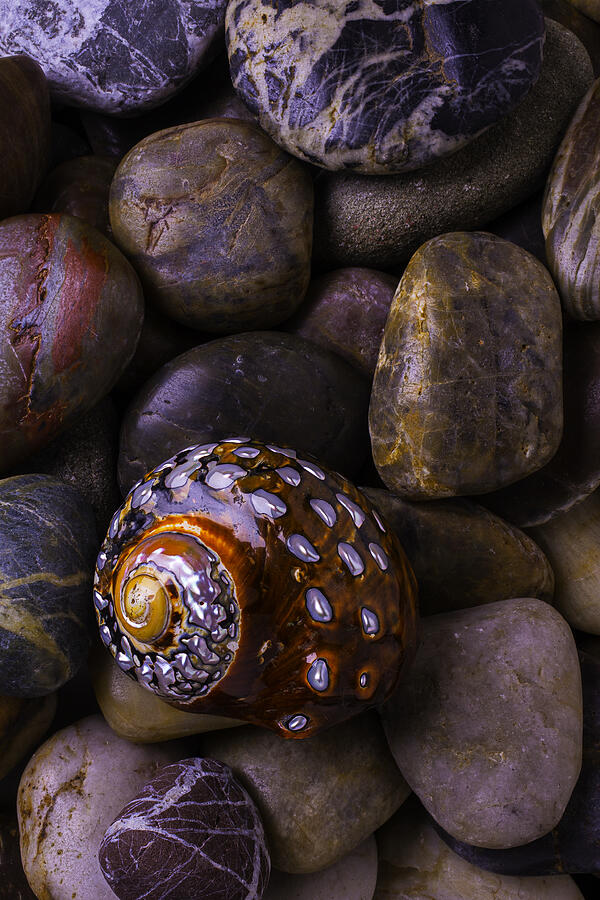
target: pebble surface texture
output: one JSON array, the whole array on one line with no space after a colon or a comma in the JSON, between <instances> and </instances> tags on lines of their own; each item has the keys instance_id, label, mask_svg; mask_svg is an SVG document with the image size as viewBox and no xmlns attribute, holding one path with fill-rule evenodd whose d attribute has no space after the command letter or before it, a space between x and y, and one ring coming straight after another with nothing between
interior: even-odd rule
<instances>
[{"instance_id":1,"label":"pebble surface texture","mask_svg":"<svg viewBox=\"0 0 600 900\"><path fill-rule=\"evenodd\" d=\"M285 873L273 869L267 887L262 900L372 900L377 874L377 848L375 839L372 835L334 864L314 873L301 875Z\"/></svg>"},{"instance_id":2,"label":"pebble surface texture","mask_svg":"<svg viewBox=\"0 0 600 900\"><path fill-rule=\"evenodd\" d=\"M166 313L186 325L219 334L273 326L291 315L303 298L309 282L312 233L313 189L309 173L254 125L237 120L211 119L167 129L151 135L135 146L120 163L112 183L109 202L111 226L115 240L139 271L147 297Z\"/></svg>"},{"instance_id":3,"label":"pebble surface texture","mask_svg":"<svg viewBox=\"0 0 600 900\"><path fill-rule=\"evenodd\" d=\"M98 230L73 216L29 214L0 222L0 470L5 470L50 441L72 419L93 407L111 388L133 354L143 320L143 299L138 277L123 255Z\"/></svg>"},{"instance_id":4,"label":"pebble surface texture","mask_svg":"<svg viewBox=\"0 0 600 900\"><path fill-rule=\"evenodd\" d=\"M201 897L205 900L261 900L270 872L270 860L261 819L254 803L226 765L211 759L189 758L165 767L129 802L106 831L99 850L99 861L105 878L120 900L180 900L184 897Z\"/></svg>"},{"instance_id":5,"label":"pebble surface texture","mask_svg":"<svg viewBox=\"0 0 600 900\"><path fill-rule=\"evenodd\" d=\"M38 697L52 692L72 677L84 660L89 645L91 630L89 603L93 562L98 547L93 511L77 491L65 483L48 476L34 474L18 476L0 481L0 685L3 694L26 697Z\"/></svg>"},{"instance_id":6,"label":"pebble surface texture","mask_svg":"<svg viewBox=\"0 0 600 900\"><path fill-rule=\"evenodd\" d=\"M535 0L506 0L500 8L495 0L405 0L389 4L366 0L342 4L324 0L232 0L227 7L226 34L233 84L247 106L256 114L262 127L293 154L329 169L351 168L370 174L412 170L454 151L502 117L523 98L540 73L544 32L544 18Z\"/></svg>"},{"instance_id":7,"label":"pebble surface texture","mask_svg":"<svg viewBox=\"0 0 600 900\"><path fill-rule=\"evenodd\" d=\"M431 499L493 490L515 481L541 467L556 452L562 433L562 325L560 301L548 272L536 258L515 245L490 234L458 232L431 239L413 256L397 289L386 324L372 389L369 417L373 457L379 473L389 489L410 499Z\"/></svg>"},{"instance_id":8,"label":"pebble surface texture","mask_svg":"<svg viewBox=\"0 0 600 900\"><path fill-rule=\"evenodd\" d=\"M316 872L334 864L368 837L395 812L410 792L388 749L378 716L375 712L369 712L302 742L282 741L279 736L253 726L202 736L200 745L203 755L218 759L228 765L255 801L263 819L273 866L285 872L300 874Z\"/></svg>"},{"instance_id":9,"label":"pebble surface texture","mask_svg":"<svg viewBox=\"0 0 600 900\"><path fill-rule=\"evenodd\" d=\"M18 794L18 811L22 861L28 881L37 897L46 900L114 900L114 894L102 875L97 854L105 831L123 807L160 769L185 755L185 749L178 743L147 746L136 745L117 737L100 716L90 716L56 733L32 756L21 778Z\"/></svg>"},{"instance_id":10,"label":"pebble surface texture","mask_svg":"<svg viewBox=\"0 0 600 900\"><path fill-rule=\"evenodd\" d=\"M443 843L420 807L411 798L384 826L377 834L379 858L379 872L373 900L475 900L583 900L583 896L574 881L567 875L534 878L492 874L462 859Z\"/></svg>"},{"instance_id":11,"label":"pebble surface texture","mask_svg":"<svg viewBox=\"0 0 600 900\"><path fill-rule=\"evenodd\" d=\"M435 235L457 229L480 228L542 187L561 139L577 106L593 80L592 66L587 52L577 37L558 23L548 21L542 72L538 81L516 110L457 153L416 172L395 176L364 176L347 173L322 173L315 181L315 256L330 268L342 266L368 266L385 269L403 264L422 243Z\"/></svg>"},{"instance_id":12,"label":"pebble surface texture","mask_svg":"<svg viewBox=\"0 0 600 900\"><path fill-rule=\"evenodd\" d=\"M566 313L573 318L587 320L600 319L600 218L597 213L600 203L600 176L598 172L598 159L600 155L600 79L598 79L584 98L569 126L554 162L547 184L542 221L550 270L554 276Z\"/></svg>"},{"instance_id":13,"label":"pebble surface texture","mask_svg":"<svg viewBox=\"0 0 600 900\"><path fill-rule=\"evenodd\" d=\"M425 503L413 503L381 489L365 488L364 493L374 504L398 536L414 571L419 589L419 610L421 615L430 615L518 597L532 597L551 602L554 592L554 576L547 558L530 537L481 506L465 499L447 499Z\"/></svg>"},{"instance_id":14,"label":"pebble surface texture","mask_svg":"<svg viewBox=\"0 0 600 900\"><path fill-rule=\"evenodd\" d=\"M507 848L530 842L551 830L560 820L579 775L582 757L582 705L580 667L572 632L563 618L550 605L535 599L515 599L423 619L421 647L404 683L383 709L384 724L392 752L407 781L436 821L456 839L482 847Z\"/></svg>"},{"instance_id":15,"label":"pebble surface texture","mask_svg":"<svg viewBox=\"0 0 600 900\"><path fill-rule=\"evenodd\" d=\"M23 53L38 61L47 76L54 99L62 103L114 114L133 114L162 103L186 83L212 54L214 41L222 31L226 0L65 0L0 0L0 54Z\"/></svg>"},{"instance_id":16,"label":"pebble surface texture","mask_svg":"<svg viewBox=\"0 0 600 900\"><path fill-rule=\"evenodd\" d=\"M226 434L240 434L312 454L330 467L350 476L358 470L366 456L368 437L364 423L369 396L367 383L350 365L336 355L300 337L276 332L255 332L217 339L188 351L167 364L146 383L129 408L123 420L119 461L119 479L124 493L153 467L177 451L191 445L220 439Z\"/></svg>"}]
</instances>

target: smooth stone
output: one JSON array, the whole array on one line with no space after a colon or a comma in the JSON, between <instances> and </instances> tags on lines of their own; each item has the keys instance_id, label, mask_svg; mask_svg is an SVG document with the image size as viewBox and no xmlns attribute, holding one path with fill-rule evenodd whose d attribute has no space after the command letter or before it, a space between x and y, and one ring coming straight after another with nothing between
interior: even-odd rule
<instances>
[{"instance_id":1,"label":"smooth stone","mask_svg":"<svg viewBox=\"0 0 600 900\"><path fill-rule=\"evenodd\" d=\"M557 285L566 314L573 318L587 321L600 319L600 221L597 211L600 200L600 175L598 169L598 160L600 156L600 129L598 125L600 114L600 78L586 94L568 128L555 158L547 183L542 220L549 266Z\"/></svg>"},{"instance_id":2,"label":"smooth stone","mask_svg":"<svg viewBox=\"0 0 600 900\"><path fill-rule=\"evenodd\" d=\"M564 421L563 434L557 451L548 463L532 474L500 490L477 498L485 505L514 524L523 527L540 525L564 513L598 488L600 484L600 323L572 323L564 329L563 356L563 399Z\"/></svg>"},{"instance_id":3,"label":"smooth stone","mask_svg":"<svg viewBox=\"0 0 600 900\"><path fill-rule=\"evenodd\" d=\"M25 699L19 697L0 695L0 779L4 778L12 769L34 749L48 729L54 717L57 705L57 694L50 694L43 698Z\"/></svg>"},{"instance_id":4,"label":"smooth stone","mask_svg":"<svg viewBox=\"0 0 600 900\"><path fill-rule=\"evenodd\" d=\"M600 873L600 768L598 764L598 750L600 746L600 660L580 651L580 660L582 676L584 721L583 732L583 759L581 773L561 820L551 832L531 843L508 850L492 850L474 847L455 840L438 826L436 830L454 852L471 863L487 870L510 875L529 876L551 874Z\"/></svg>"},{"instance_id":5,"label":"smooth stone","mask_svg":"<svg viewBox=\"0 0 600 900\"><path fill-rule=\"evenodd\" d=\"M587 16L597 22L600 22L600 0L569 0L573 5Z\"/></svg>"},{"instance_id":6,"label":"smooth stone","mask_svg":"<svg viewBox=\"0 0 600 900\"><path fill-rule=\"evenodd\" d=\"M104 832L122 808L160 769L185 755L185 749L177 742L153 746L136 745L117 737L100 716L91 716L54 734L32 757L22 775L18 796L18 811L22 861L28 881L37 897L58 900L114 900L114 894L103 877L97 854Z\"/></svg>"},{"instance_id":7,"label":"smooth stone","mask_svg":"<svg viewBox=\"0 0 600 900\"><path fill-rule=\"evenodd\" d=\"M217 339L188 351L160 369L138 394L123 420L119 464L119 480L124 493L155 465L186 447L240 434L253 439L310 453L331 468L350 476L360 467L366 455L367 441L365 424L369 386L347 362L301 337L275 332L255 332Z\"/></svg>"},{"instance_id":8,"label":"smooth stone","mask_svg":"<svg viewBox=\"0 0 600 900\"><path fill-rule=\"evenodd\" d=\"M213 733L202 738L200 744L203 755L218 759L228 765L256 802L263 819L273 866L287 873L304 874L318 871L334 864L361 843L397 809L410 792L393 761L376 713L368 712L304 741L284 741L277 735L252 726L234 731Z\"/></svg>"},{"instance_id":9,"label":"smooth stone","mask_svg":"<svg viewBox=\"0 0 600 900\"><path fill-rule=\"evenodd\" d=\"M351 169L370 174L385 174L416 169L457 150L502 118L520 102L540 75L545 20L535 0L505 0L500 8L495 0L386 4L363 0L341 5L324 0L290 0L274 5L264 0L231 0L226 12L226 39L233 83L239 95L273 139L298 157L329 169Z\"/></svg>"},{"instance_id":10,"label":"smooth stone","mask_svg":"<svg viewBox=\"0 0 600 900\"><path fill-rule=\"evenodd\" d=\"M36 900L35 896L29 886L24 873L20 856L18 823L13 811L9 814L0 813L0 900Z\"/></svg>"},{"instance_id":11,"label":"smooth stone","mask_svg":"<svg viewBox=\"0 0 600 900\"><path fill-rule=\"evenodd\" d=\"M90 658L90 668L95 694L103 715L112 730L122 738L139 743L154 743L186 737L191 735L246 724L241 721L219 716L190 713L174 708L125 674L104 648L96 647Z\"/></svg>"},{"instance_id":12,"label":"smooth stone","mask_svg":"<svg viewBox=\"0 0 600 900\"><path fill-rule=\"evenodd\" d=\"M179 126L150 135L134 147L119 164L110 189L110 218L114 239L139 272L147 299L168 315L187 326L221 334L275 326L291 315L304 297L309 283L313 217L313 183L306 169L290 157L253 124L231 119L209 119Z\"/></svg>"},{"instance_id":13,"label":"smooth stone","mask_svg":"<svg viewBox=\"0 0 600 900\"><path fill-rule=\"evenodd\" d=\"M377 846L374 836L370 836L336 863L320 871L311 874L297 875L281 872L272 868L270 879L262 900L372 900L377 876Z\"/></svg>"},{"instance_id":14,"label":"smooth stone","mask_svg":"<svg viewBox=\"0 0 600 900\"><path fill-rule=\"evenodd\" d=\"M117 163L111 157L99 157L87 155L63 162L51 171L42 184L34 199L33 209L42 213L66 213L80 217L109 237L111 236L108 212L108 199L110 187Z\"/></svg>"},{"instance_id":15,"label":"smooth stone","mask_svg":"<svg viewBox=\"0 0 600 900\"><path fill-rule=\"evenodd\" d=\"M364 492L399 538L414 571L419 588L419 611L422 616L477 606L517 597L535 597L551 603L554 591L554 575L545 555L529 536L470 500L448 499L423 503L413 503L384 490L373 488L362 488Z\"/></svg>"},{"instance_id":16,"label":"smooth stone","mask_svg":"<svg viewBox=\"0 0 600 900\"><path fill-rule=\"evenodd\" d=\"M42 447L79 416L88 411L108 393L133 355L143 321L143 297L137 274L117 248L87 222L66 214L29 214L0 222L0 471L21 463L27 455Z\"/></svg>"},{"instance_id":17,"label":"smooth stone","mask_svg":"<svg viewBox=\"0 0 600 900\"><path fill-rule=\"evenodd\" d=\"M543 11L546 16L559 22L574 32L584 45L589 53L594 69L595 76L600 75L600 23L593 22L588 16L581 13L571 4L570 0L541 0Z\"/></svg>"},{"instance_id":18,"label":"smooth stone","mask_svg":"<svg viewBox=\"0 0 600 900\"><path fill-rule=\"evenodd\" d=\"M542 188L562 136L580 100L594 78L587 51L572 32L555 22L548 20L542 72L538 81L518 108L501 122L457 153L415 173L396 176L363 176L347 173L322 173L315 182L315 256L329 268L344 266L367 266L384 269L404 264L421 244L435 235L454 230L480 228Z\"/></svg>"},{"instance_id":19,"label":"smooth stone","mask_svg":"<svg viewBox=\"0 0 600 900\"><path fill-rule=\"evenodd\" d=\"M428 241L412 258L397 289L385 327L371 394L369 421L374 462L383 481L394 492L411 499L432 499L495 490L538 469L556 453L562 433L562 322L560 301L549 273L535 257L511 243L486 232L454 232Z\"/></svg>"},{"instance_id":20,"label":"smooth stone","mask_svg":"<svg viewBox=\"0 0 600 900\"><path fill-rule=\"evenodd\" d=\"M2 169L2 176L0 180L0 220L27 211L35 193L46 172L50 159L51 143L50 100L48 88L44 74L34 60L21 55L0 59L0 162Z\"/></svg>"},{"instance_id":21,"label":"smooth stone","mask_svg":"<svg viewBox=\"0 0 600 900\"><path fill-rule=\"evenodd\" d=\"M3 694L19 697L39 697L53 692L72 677L84 661L93 629L91 602L92 578L98 542L92 509L79 493L69 485L48 475L19 475L0 481L0 684Z\"/></svg>"},{"instance_id":22,"label":"smooth stone","mask_svg":"<svg viewBox=\"0 0 600 900\"><path fill-rule=\"evenodd\" d=\"M371 380L374 373L385 324L398 281L396 276L370 269L357 267L336 270L319 276L312 281L299 309L283 326L286 331L300 335L341 356Z\"/></svg>"},{"instance_id":23,"label":"smooth stone","mask_svg":"<svg viewBox=\"0 0 600 900\"><path fill-rule=\"evenodd\" d=\"M597 489L590 496L561 515L530 530L531 535L547 554L555 574L555 606L573 627L596 634L600 634L600 557L598 553L598 542L600 538L600 493Z\"/></svg>"},{"instance_id":24,"label":"smooth stone","mask_svg":"<svg viewBox=\"0 0 600 900\"><path fill-rule=\"evenodd\" d=\"M539 192L488 224L486 230L514 243L536 256L543 265L547 267L544 236L541 225L541 217L543 201L543 192Z\"/></svg>"},{"instance_id":25,"label":"smooth stone","mask_svg":"<svg viewBox=\"0 0 600 900\"><path fill-rule=\"evenodd\" d=\"M493 874L477 867L462 859L447 846L436 833L423 810L409 800L377 834L379 858L379 873L373 900L470 900L585 900L572 878L567 875L546 877L526 878Z\"/></svg>"},{"instance_id":26,"label":"smooth stone","mask_svg":"<svg viewBox=\"0 0 600 900\"><path fill-rule=\"evenodd\" d=\"M189 758L164 767L129 801L105 832L99 851L99 862L105 878L120 900L139 900L143 897L195 897L210 900L261 900L270 872L270 860L262 822L255 804L227 766L212 759Z\"/></svg>"},{"instance_id":27,"label":"smooth stone","mask_svg":"<svg viewBox=\"0 0 600 900\"><path fill-rule=\"evenodd\" d=\"M119 0L85 0L76 4L68 0L55 0L50 4L32 0L0 0L0 54L24 53L37 61L45 72L55 102L117 114L133 114L163 103L187 82L210 58L223 27L225 0L147 0L125 5Z\"/></svg>"},{"instance_id":28,"label":"smooth stone","mask_svg":"<svg viewBox=\"0 0 600 900\"><path fill-rule=\"evenodd\" d=\"M582 707L580 670L575 643L569 626L556 610L539 599L514 599L423 619L421 648L402 686L383 707L382 714L389 745L403 775L433 817L452 836L473 845L501 849L533 841L552 829L560 820L579 775L582 756Z\"/></svg>"}]
</instances>

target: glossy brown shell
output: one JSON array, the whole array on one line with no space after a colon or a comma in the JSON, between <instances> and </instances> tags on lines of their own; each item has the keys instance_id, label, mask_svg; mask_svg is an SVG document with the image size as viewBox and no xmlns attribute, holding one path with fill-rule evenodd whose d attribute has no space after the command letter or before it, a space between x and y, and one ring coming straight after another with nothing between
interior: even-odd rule
<instances>
[{"instance_id":1,"label":"glossy brown shell","mask_svg":"<svg viewBox=\"0 0 600 900\"><path fill-rule=\"evenodd\" d=\"M337 474L324 469L311 458L299 458L294 450L238 438L186 449L150 472L130 493L114 518L98 559L94 597L102 639L124 670L169 702L188 711L229 715L263 725L290 737L304 737L385 700L395 686L402 666L414 651L416 626L416 588L414 577L397 539L362 493ZM201 659L186 649L191 634L180 630L190 611L174 599L170 618L157 640L144 644L121 629L115 608L121 609L122 566L132 566L138 580L146 569L143 547L155 548L162 541L165 557L178 545L187 553L190 539L197 542L197 571L202 574L206 547L213 556L212 567L233 583L214 630L229 633L212 640L210 628L193 627L219 661L206 677ZM164 584L172 576L161 569ZM183 564L171 553L177 569Z\"/></svg>"}]
</instances>

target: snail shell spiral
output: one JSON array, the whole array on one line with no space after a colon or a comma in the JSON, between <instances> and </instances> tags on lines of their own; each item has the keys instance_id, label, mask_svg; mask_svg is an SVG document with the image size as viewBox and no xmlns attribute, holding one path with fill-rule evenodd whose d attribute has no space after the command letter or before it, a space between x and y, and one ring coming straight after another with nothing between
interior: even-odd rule
<instances>
[{"instance_id":1,"label":"snail shell spiral","mask_svg":"<svg viewBox=\"0 0 600 900\"><path fill-rule=\"evenodd\" d=\"M97 560L94 588L94 603L102 640L125 672L166 701L188 711L228 715L266 726L288 737L304 737L382 701L392 692L404 663L414 653L416 626L416 589L414 577L398 541L367 499L341 476L290 450L241 437L185 449L152 470L132 489L113 518Z\"/></svg>"}]
</instances>

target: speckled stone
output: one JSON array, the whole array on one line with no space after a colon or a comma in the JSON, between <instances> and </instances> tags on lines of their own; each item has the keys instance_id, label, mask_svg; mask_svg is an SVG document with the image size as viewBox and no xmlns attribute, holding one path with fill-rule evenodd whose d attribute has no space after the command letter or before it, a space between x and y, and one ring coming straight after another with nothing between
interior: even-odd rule
<instances>
[{"instance_id":1,"label":"speckled stone","mask_svg":"<svg viewBox=\"0 0 600 900\"><path fill-rule=\"evenodd\" d=\"M366 455L368 437L365 424L368 395L368 384L350 365L337 356L300 337L276 332L254 332L214 340L191 350L164 366L143 388L130 407L122 425L119 464L119 479L124 492L153 467L185 447L237 434L310 453L328 466L349 476L358 470Z\"/></svg>"},{"instance_id":2,"label":"speckled stone","mask_svg":"<svg viewBox=\"0 0 600 900\"><path fill-rule=\"evenodd\" d=\"M161 768L185 756L185 749L177 742L160 745L144 746L134 744L115 736L101 716L91 716L53 735L31 758L21 778L18 795L18 811L22 861L29 882L37 897L54 900L114 900L114 894L103 877L97 855L104 832L122 808Z\"/></svg>"},{"instance_id":3,"label":"speckled stone","mask_svg":"<svg viewBox=\"0 0 600 900\"><path fill-rule=\"evenodd\" d=\"M379 857L379 872L373 900L481 900L583 900L583 896L572 878L566 875L560 876L525 878L497 875L483 870L462 859L444 844L419 806L410 799L377 834Z\"/></svg>"},{"instance_id":4,"label":"speckled stone","mask_svg":"<svg viewBox=\"0 0 600 900\"><path fill-rule=\"evenodd\" d=\"M263 900L372 900L377 874L377 848L374 836L370 836L336 863L318 872L302 875L286 873L273 869Z\"/></svg>"},{"instance_id":5,"label":"speckled stone","mask_svg":"<svg viewBox=\"0 0 600 900\"><path fill-rule=\"evenodd\" d=\"M374 462L382 479L391 490L410 499L430 499L483 492L507 485L540 468L557 450L562 433L562 318L559 298L548 272L535 257L510 242L484 232L455 232L430 240L413 256L398 287L386 323L371 394L369 420Z\"/></svg>"},{"instance_id":6,"label":"speckled stone","mask_svg":"<svg viewBox=\"0 0 600 900\"><path fill-rule=\"evenodd\" d=\"M0 219L27 211L49 164L51 148L50 99L46 80L39 66L26 56L19 55L0 59L0 164L2 168L2 178L0 182ZM0 2L0 21L2 16Z\"/></svg>"},{"instance_id":7,"label":"speckled stone","mask_svg":"<svg viewBox=\"0 0 600 900\"><path fill-rule=\"evenodd\" d=\"M263 819L273 866L285 872L301 874L315 872L334 864L365 839L393 813L408 795L409 789L398 771L390 754L376 713L369 712L303 741L283 741L276 735L252 726L204 736L199 742L203 755L218 759L228 765L256 802Z\"/></svg>"},{"instance_id":8,"label":"speckled stone","mask_svg":"<svg viewBox=\"0 0 600 900\"><path fill-rule=\"evenodd\" d=\"M62 103L118 114L132 114L162 103L186 83L211 56L216 38L221 34L226 0L132 0L125 4L120 0L56 0L51 3L40 0L0 0L0 54L23 53L37 60L46 73L54 100Z\"/></svg>"},{"instance_id":9,"label":"speckled stone","mask_svg":"<svg viewBox=\"0 0 600 900\"><path fill-rule=\"evenodd\" d=\"M90 658L90 668L95 694L105 719L116 734L128 740L141 743L152 743L170 740L210 731L246 724L241 721L220 716L187 712L174 708L127 676L108 653L98 647Z\"/></svg>"},{"instance_id":10,"label":"speckled stone","mask_svg":"<svg viewBox=\"0 0 600 900\"><path fill-rule=\"evenodd\" d=\"M231 0L226 11L226 38L233 82L242 99L277 142L299 157L330 169L349 168L372 174L412 170L459 149L510 111L524 96L540 74L544 29L543 16L535 0L505 0L500 8L495 0L383 3L365 0L340 5L327 0Z\"/></svg>"},{"instance_id":11,"label":"speckled stone","mask_svg":"<svg viewBox=\"0 0 600 900\"><path fill-rule=\"evenodd\" d=\"M438 823L456 839L488 848L507 848L533 841L553 828L560 820L579 775L582 757L582 706L580 670L575 643L569 626L554 608L536 599L515 599L425 618L422 629L422 644L403 685L383 708L384 727L394 756L406 780Z\"/></svg>"},{"instance_id":12,"label":"speckled stone","mask_svg":"<svg viewBox=\"0 0 600 900\"><path fill-rule=\"evenodd\" d=\"M374 373L385 324L398 281L396 276L370 269L357 267L337 270L319 276L311 282L307 294L295 315L287 321L283 327L286 331L302 336L341 356L371 380Z\"/></svg>"},{"instance_id":13,"label":"speckled stone","mask_svg":"<svg viewBox=\"0 0 600 900\"><path fill-rule=\"evenodd\" d=\"M548 21L542 72L539 80L515 111L460 151L417 172L394 176L364 176L347 173L322 173L315 181L315 257L329 268L344 266L367 266L384 269L402 265L422 243L435 235L456 229L480 228L542 188L562 136L580 100L592 81L593 73L588 54L577 37L558 23Z\"/></svg>"},{"instance_id":14,"label":"speckled stone","mask_svg":"<svg viewBox=\"0 0 600 900\"><path fill-rule=\"evenodd\" d=\"M597 214L600 197L600 176L598 170L598 158L600 154L600 130L597 125L600 114L600 78L595 83L582 101L564 137L556 157L547 183L542 222L549 265L559 290L565 311L571 318L587 320L600 320L600 219Z\"/></svg>"},{"instance_id":15,"label":"speckled stone","mask_svg":"<svg viewBox=\"0 0 600 900\"><path fill-rule=\"evenodd\" d=\"M585 46L590 56L594 69L595 76L600 75L600 21L596 23L582 13L568 0L537 0L542 4L543 11L546 16L559 22L575 33Z\"/></svg>"},{"instance_id":16,"label":"speckled stone","mask_svg":"<svg viewBox=\"0 0 600 900\"><path fill-rule=\"evenodd\" d=\"M61 212L80 217L109 237L111 236L108 212L108 199L110 186L117 164L113 158L87 155L65 161L51 171L40 187L33 202L33 209L42 213L52 213Z\"/></svg>"},{"instance_id":17,"label":"speckled stone","mask_svg":"<svg viewBox=\"0 0 600 900\"><path fill-rule=\"evenodd\" d=\"M206 900L261 900L270 872L270 860L261 819L254 803L226 765L210 759L190 758L162 768L124 808L106 831L99 849L99 862L105 878L120 900L162 900L186 897L201 897Z\"/></svg>"},{"instance_id":18,"label":"speckled stone","mask_svg":"<svg viewBox=\"0 0 600 900\"><path fill-rule=\"evenodd\" d=\"M300 303L308 287L312 236L313 189L310 174L254 125L240 120L209 119L157 132L137 144L120 163L110 189L110 218L114 239L139 272L147 298L167 314L186 325L215 333L231 333L274 326L290 316Z\"/></svg>"},{"instance_id":19,"label":"speckled stone","mask_svg":"<svg viewBox=\"0 0 600 900\"><path fill-rule=\"evenodd\" d=\"M3 694L20 697L38 697L51 693L73 676L85 658L93 625L90 600L95 559L98 543L92 509L75 489L63 482L45 475L22 475L0 481L0 683Z\"/></svg>"},{"instance_id":20,"label":"speckled stone","mask_svg":"<svg viewBox=\"0 0 600 900\"><path fill-rule=\"evenodd\" d=\"M524 479L478 499L495 512L522 527L542 524L565 512L600 486L600 323L570 323L564 332L563 359L563 396L564 424L563 435L557 451L547 464Z\"/></svg>"},{"instance_id":21,"label":"speckled stone","mask_svg":"<svg viewBox=\"0 0 600 900\"><path fill-rule=\"evenodd\" d=\"M131 265L103 235L79 218L63 214L29 214L0 222L0 472L22 462L25 456L47 444L71 421L94 406L111 388L133 354L143 320L143 299L139 281Z\"/></svg>"},{"instance_id":22,"label":"speckled stone","mask_svg":"<svg viewBox=\"0 0 600 900\"><path fill-rule=\"evenodd\" d=\"M585 15L598 22L600 22L600 0L569 0L575 7L582 11Z\"/></svg>"},{"instance_id":23,"label":"speckled stone","mask_svg":"<svg viewBox=\"0 0 600 900\"><path fill-rule=\"evenodd\" d=\"M25 758L38 743L50 726L56 710L57 702L56 694L50 694L45 697L27 700L19 697L0 695L0 780L15 767L21 759Z\"/></svg>"},{"instance_id":24,"label":"speckled stone","mask_svg":"<svg viewBox=\"0 0 600 900\"><path fill-rule=\"evenodd\" d=\"M600 556L597 551L600 538L600 493L597 489L590 496L561 515L531 529L530 533L545 551L554 570L556 579L555 606L573 627L596 634L600 634Z\"/></svg>"},{"instance_id":25,"label":"speckled stone","mask_svg":"<svg viewBox=\"0 0 600 900\"><path fill-rule=\"evenodd\" d=\"M409 559L419 585L419 610L422 616L471 607L517 597L533 597L551 603L554 591L554 576L547 558L534 541L523 532L471 501L462 499L448 499L415 504L382 489L365 488L364 492L396 533Z\"/></svg>"},{"instance_id":26,"label":"speckled stone","mask_svg":"<svg viewBox=\"0 0 600 900\"><path fill-rule=\"evenodd\" d=\"M14 813L8 814L0 813L0 900L36 900L35 895L31 890L27 882L20 859L18 824Z\"/></svg>"}]
</instances>

